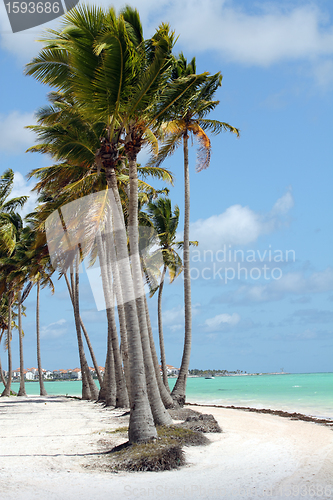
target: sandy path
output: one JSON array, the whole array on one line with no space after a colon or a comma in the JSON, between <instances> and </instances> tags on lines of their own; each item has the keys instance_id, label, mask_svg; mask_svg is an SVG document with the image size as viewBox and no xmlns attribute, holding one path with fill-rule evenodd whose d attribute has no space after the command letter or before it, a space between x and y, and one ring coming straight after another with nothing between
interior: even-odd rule
<instances>
[{"instance_id":1,"label":"sandy path","mask_svg":"<svg viewBox=\"0 0 333 500\"><path fill-rule=\"evenodd\" d=\"M94 403L57 397L31 397L27 398L1 398L0 403L0 500L59 500L168 499L173 500L194 499L272 498L333 499L333 429L312 423L290 420L272 415L255 414L237 410L194 407L198 411L214 413L223 430L223 434L209 434L212 444L206 447L186 448L187 466L179 470L154 473L111 473L95 469L106 463L107 457L100 455L108 442L109 448L118 443L108 431L126 425L128 417L119 416L124 412L116 410L106 410Z\"/></svg>"}]
</instances>

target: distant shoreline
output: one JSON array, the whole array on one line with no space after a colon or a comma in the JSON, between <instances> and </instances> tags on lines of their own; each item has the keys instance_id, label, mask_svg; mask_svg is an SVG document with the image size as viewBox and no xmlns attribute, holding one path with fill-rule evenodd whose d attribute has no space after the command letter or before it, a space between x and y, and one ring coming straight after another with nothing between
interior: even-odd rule
<instances>
[{"instance_id":1,"label":"distant shoreline","mask_svg":"<svg viewBox=\"0 0 333 500\"><path fill-rule=\"evenodd\" d=\"M233 373L221 374L213 374L214 377L231 377L248 376L252 376L273 375L289 375L292 373L286 372L270 372L266 373L242 373L238 374ZM205 378L204 374L200 375L188 375L188 378ZM178 378L175 376L171 376L167 378ZM206 371L209 372L209 370Z\"/></svg>"}]
</instances>

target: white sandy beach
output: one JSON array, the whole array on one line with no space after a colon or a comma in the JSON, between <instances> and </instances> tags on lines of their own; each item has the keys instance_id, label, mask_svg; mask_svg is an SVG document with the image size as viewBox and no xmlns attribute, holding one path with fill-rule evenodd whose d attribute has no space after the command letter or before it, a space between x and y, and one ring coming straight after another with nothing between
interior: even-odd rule
<instances>
[{"instance_id":1,"label":"white sandy beach","mask_svg":"<svg viewBox=\"0 0 333 500\"><path fill-rule=\"evenodd\" d=\"M126 425L128 419L121 410L104 409L101 405L58 396L29 398L1 398L0 403L0 500L61 500L166 499L177 500L190 499L277 498L333 499L333 432L331 428L309 422L297 421L268 414L260 414L231 409L194 407L195 410L213 414L224 431L220 434L206 434L212 442L208 447L186 447L187 465L179 470L159 472L130 473L126 472L112 473L106 470L107 456L101 454L120 442L108 431Z\"/></svg>"}]
</instances>

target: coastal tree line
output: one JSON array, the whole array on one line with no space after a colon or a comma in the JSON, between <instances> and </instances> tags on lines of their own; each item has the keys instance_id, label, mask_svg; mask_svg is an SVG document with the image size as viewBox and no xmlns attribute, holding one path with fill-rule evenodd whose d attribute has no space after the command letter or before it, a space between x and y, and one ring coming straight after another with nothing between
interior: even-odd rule
<instances>
[{"instance_id":1,"label":"coastal tree line","mask_svg":"<svg viewBox=\"0 0 333 500\"><path fill-rule=\"evenodd\" d=\"M11 338L17 315L20 344L20 395L24 395L22 309L26 297L35 289L37 353L41 396L46 393L41 372L39 313L40 288L52 287L55 274L65 280L73 309L82 377L82 398L103 401L109 406L130 407L129 441L133 443L157 437L156 425L169 425L172 421L167 409L184 404L192 338L190 262L189 254L191 242L189 238L190 206L189 160L188 153L190 135L198 141L197 171L207 168L210 162L211 143L208 134L229 131L238 136L240 131L227 123L208 118L220 102L214 97L223 80L221 74L197 73L195 59L188 62L183 54L174 55L175 33L163 22L151 38L145 39L138 11L128 6L118 13L112 8L106 10L96 7L78 6L65 15L60 28L44 33L42 51L25 67L25 73L50 88L49 104L37 111L37 124L30 127L36 133L36 144L27 151L45 154L52 158L52 166L32 170L29 176L37 181L38 205L23 221L17 211L25 204L26 197L10 199L14 173L9 168L0 178L0 328L8 353L8 376L2 396L11 395ZM85 259L100 265L107 319L105 375L101 377L90 340L80 314L79 264ZM184 275L184 307L185 321L183 355L177 381L171 394L166 374L162 319L162 293L166 274L172 282L182 271ZM182 243L176 237L180 211L178 207L172 207L167 188L156 190L147 180L151 178L173 183L173 175L161 165L178 147L182 147L184 159L184 234ZM144 288L145 283L149 284L151 295L158 293L159 342L163 377L161 377ZM88 368L84 342L88 348L100 385L99 391ZM151 150L151 158L145 166L138 165L138 155L144 146ZM163 261L158 262L156 250L143 258L144 249L158 246ZM119 333L116 324L116 312L119 320ZM178 251L182 248L182 260Z\"/></svg>"}]
</instances>

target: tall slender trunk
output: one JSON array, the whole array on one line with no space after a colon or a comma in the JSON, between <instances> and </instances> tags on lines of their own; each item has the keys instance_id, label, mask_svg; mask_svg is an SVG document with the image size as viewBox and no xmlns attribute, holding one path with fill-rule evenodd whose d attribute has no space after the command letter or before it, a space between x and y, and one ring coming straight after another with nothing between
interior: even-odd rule
<instances>
[{"instance_id":1,"label":"tall slender trunk","mask_svg":"<svg viewBox=\"0 0 333 500\"><path fill-rule=\"evenodd\" d=\"M11 387L12 375L12 366L11 345L11 338L12 309L11 307L12 293L9 293L8 300L8 327L7 331L8 339L8 373L7 382L1 396L10 396Z\"/></svg>"},{"instance_id":2,"label":"tall slender trunk","mask_svg":"<svg viewBox=\"0 0 333 500\"><path fill-rule=\"evenodd\" d=\"M185 132L183 139L184 161L184 187L185 191L184 230L183 264L184 268L184 301L185 323L185 335L182 361L177 381L171 394L173 399L177 401L180 406L184 405L186 396L186 384L190 360L191 344L192 315L191 308L191 288L189 248L189 236L190 214L190 186L189 173L188 150L188 134Z\"/></svg>"},{"instance_id":3,"label":"tall slender trunk","mask_svg":"<svg viewBox=\"0 0 333 500\"><path fill-rule=\"evenodd\" d=\"M74 285L74 299L76 315L75 319L80 356L80 363L82 361L82 381L83 379L83 374L85 374L86 383L87 383L89 387L90 399L94 400L98 400L99 391L94 381L91 373L86 359L81 331L80 311L79 304L79 250L76 259L76 263Z\"/></svg>"},{"instance_id":4,"label":"tall slender trunk","mask_svg":"<svg viewBox=\"0 0 333 500\"><path fill-rule=\"evenodd\" d=\"M85 368L88 382L91 394L91 399L97 401L99 396L99 390L95 383L92 375L90 371L88 363L86 362Z\"/></svg>"},{"instance_id":5,"label":"tall slender trunk","mask_svg":"<svg viewBox=\"0 0 333 500\"><path fill-rule=\"evenodd\" d=\"M101 375L97 361L94 352L88 333L82 320L81 315L80 318L80 323L89 351L95 370L99 383L101 386L103 380Z\"/></svg>"},{"instance_id":6,"label":"tall slender trunk","mask_svg":"<svg viewBox=\"0 0 333 500\"><path fill-rule=\"evenodd\" d=\"M108 331L107 342L107 351L105 365L105 371L103 381L99 393L98 401L104 401L106 406L116 406L116 400L117 390L115 376L115 372L113 356L112 351L112 345L109 331ZM109 330L109 325L107 329Z\"/></svg>"},{"instance_id":7,"label":"tall slender trunk","mask_svg":"<svg viewBox=\"0 0 333 500\"><path fill-rule=\"evenodd\" d=\"M172 425L172 420L170 415L167 411L161 399L152 358L147 325L145 301L144 299L145 295L142 276L142 272L139 251L138 211L138 184L136 155L133 155L129 160L130 195L129 200L129 209L128 226L130 249L134 287L136 294L136 299L137 311L140 328L141 340L146 377L146 381L149 401L154 419L155 425Z\"/></svg>"},{"instance_id":8,"label":"tall slender trunk","mask_svg":"<svg viewBox=\"0 0 333 500\"><path fill-rule=\"evenodd\" d=\"M109 336L112 347L112 351L114 362L115 374L117 391L116 400L116 407L128 407L129 403L125 379L123 371L119 348L115 317L114 312L114 302L113 297L112 284L109 278L107 267L107 262L105 250L102 240L101 234L98 230L96 238L101 271L103 289L107 310L106 308L108 327L108 338Z\"/></svg>"},{"instance_id":9,"label":"tall slender trunk","mask_svg":"<svg viewBox=\"0 0 333 500\"><path fill-rule=\"evenodd\" d=\"M40 396L47 396L47 392L44 386L43 377L41 358L40 347L40 282L38 279L37 284L37 290L36 313L36 326L37 348L37 361L38 373L40 389Z\"/></svg>"},{"instance_id":10,"label":"tall slender trunk","mask_svg":"<svg viewBox=\"0 0 333 500\"><path fill-rule=\"evenodd\" d=\"M130 415L129 428L128 434L130 442L143 442L157 437L157 433L148 399L139 326L135 300L133 283L128 256L127 243L127 238L123 214L118 190L116 174L113 168L106 168L106 174L108 185L112 191L116 205L113 209L113 215L114 227L117 233L115 240L118 260L120 263L119 267L121 284L123 296L126 321L126 330L132 334L128 336L128 346L131 390Z\"/></svg>"},{"instance_id":11,"label":"tall slender trunk","mask_svg":"<svg viewBox=\"0 0 333 500\"><path fill-rule=\"evenodd\" d=\"M80 324L86 340L88 347L92 360L96 373L98 379L101 387L103 381L98 365L90 340L88 333L82 320L81 315L80 317ZM64 274L65 279L69 293L73 307L74 307L73 296L70 283L66 274Z\"/></svg>"},{"instance_id":12,"label":"tall slender trunk","mask_svg":"<svg viewBox=\"0 0 333 500\"><path fill-rule=\"evenodd\" d=\"M163 332L162 317L162 294L163 290L164 282L167 266L165 263L162 272L160 283L158 294L158 319L159 341L160 348L161 364L163 380L166 389L170 392L167 374L166 362L164 342Z\"/></svg>"},{"instance_id":13,"label":"tall slender trunk","mask_svg":"<svg viewBox=\"0 0 333 500\"><path fill-rule=\"evenodd\" d=\"M6 381L4 377L3 370L2 371L1 357L0 360L0 377L2 384L3 382L4 388L6 385ZM0 339L0 343L1 345L1 341Z\"/></svg>"},{"instance_id":14,"label":"tall slender trunk","mask_svg":"<svg viewBox=\"0 0 333 500\"><path fill-rule=\"evenodd\" d=\"M25 387L24 372L24 366L23 345L22 322L22 306L20 302L21 298L21 291L19 291L18 294L18 322L19 338L19 342L20 364L20 387L18 392L18 396L27 396Z\"/></svg>"},{"instance_id":15,"label":"tall slender trunk","mask_svg":"<svg viewBox=\"0 0 333 500\"><path fill-rule=\"evenodd\" d=\"M112 220L112 215L109 210L106 222L106 230L107 234L106 243L106 250L108 262L108 268L110 272L109 279L111 283L111 275L112 273L114 289L117 302L117 306L119 322L121 343L121 356L123 361L125 378L126 382L128 397L130 401L130 381L129 368L128 345L126 325L126 321L120 278L116 251L113 231L111 222Z\"/></svg>"},{"instance_id":16,"label":"tall slender trunk","mask_svg":"<svg viewBox=\"0 0 333 500\"><path fill-rule=\"evenodd\" d=\"M165 408L175 408L175 403L172 398L169 392L165 386L161 377L159 364L158 361L153 335L150 319L148 305L147 300L145 295L146 317L150 344L152 357L158 386L160 393L161 398Z\"/></svg>"},{"instance_id":17,"label":"tall slender trunk","mask_svg":"<svg viewBox=\"0 0 333 500\"><path fill-rule=\"evenodd\" d=\"M0 359L0 378L5 388L6 384L6 381L4 377L3 370L2 371L1 356ZM2 339L5 329L3 328L1 333L0 336L0 346L1 348L1 343Z\"/></svg>"},{"instance_id":18,"label":"tall slender trunk","mask_svg":"<svg viewBox=\"0 0 333 500\"><path fill-rule=\"evenodd\" d=\"M84 350L83 342L81 333L81 329L79 309L79 252L77 252L75 266L75 272L72 265L70 271L71 282L71 286L73 293L73 300L74 304L73 308L74 312L74 317L76 329L79 355L82 378L82 399L87 400L93 399L97 399L98 395L92 394L91 391L91 384L89 384L88 378L90 374L87 362L85 357ZM95 386L97 390L97 386L95 385Z\"/></svg>"}]
</instances>

